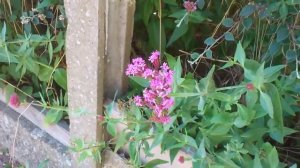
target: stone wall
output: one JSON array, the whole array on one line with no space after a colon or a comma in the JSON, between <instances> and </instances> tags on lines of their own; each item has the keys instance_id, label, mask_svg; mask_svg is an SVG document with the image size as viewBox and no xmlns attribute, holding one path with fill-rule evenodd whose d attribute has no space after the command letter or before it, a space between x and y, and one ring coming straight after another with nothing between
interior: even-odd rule
<instances>
[{"instance_id":1,"label":"stone wall","mask_svg":"<svg viewBox=\"0 0 300 168\"><path fill-rule=\"evenodd\" d=\"M17 160L24 164L29 163L30 167L37 167L39 163L48 159L49 167L61 168L65 168L71 167L71 159L67 148L49 135L44 131L37 127L29 121L23 117L20 117L19 122L18 131L15 138L15 133L16 131L19 114L10 108L4 103L0 101L0 144L4 147L9 149L11 155L15 154L14 155ZM12 148L15 139L15 143L14 152Z\"/></svg>"}]
</instances>

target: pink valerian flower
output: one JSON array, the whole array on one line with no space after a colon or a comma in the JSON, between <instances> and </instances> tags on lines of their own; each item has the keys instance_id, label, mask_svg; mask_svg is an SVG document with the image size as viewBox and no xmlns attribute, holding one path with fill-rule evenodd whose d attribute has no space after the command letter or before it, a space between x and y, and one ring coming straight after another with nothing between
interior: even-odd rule
<instances>
[{"instance_id":1,"label":"pink valerian flower","mask_svg":"<svg viewBox=\"0 0 300 168\"><path fill-rule=\"evenodd\" d=\"M103 115L98 115L97 119L101 122L105 120L103 119L105 119Z\"/></svg>"},{"instance_id":2,"label":"pink valerian flower","mask_svg":"<svg viewBox=\"0 0 300 168\"><path fill-rule=\"evenodd\" d=\"M141 107L144 105L143 101L141 97L142 96L136 96L134 97L134 101L136 105L136 106Z\"/></svg>"},{"instance_id":3,"label":"pink valerian flower","mask_svg":"<svg viewBox=\"0 0 300 168\"><path fill-rule=\"evenodd\" d=\"M10 98L9 100L9 104L13 106L13 107L17 107L16 108L20 106L20 100L17 94L15 93L13 93Z\"/></svg>"},{"instance_id":4,"label":"pink valerian flower","mask_svg":"<svg viewBox=\"0 0 300 168\"><path fill-rule=\"evenodd\" d=\"M185 159L183 156L180 156L178 159L178 160L182 165L184 163Z\"/></svg>"},{"instance_id":5,"label":"pink valerian flower","mask_svg":"<svg viewBox=\"0 0 300 168\"><path fill-rule=\"evenodd\" d=\"M158 69L160 64L160 52L156 50L157 51L152 52L148 60L152 63L155 69Z\"/></svg>"},{"instance_id":6,"label":"pink valerian flower","mask_svg":"<svg viewBox=\"0 0 300 168\"><path fill-rule=\"evenodd\" d=\"M143 89L143 96L134 96L134 103L139 107L145 106L153 111L153 116L149 119L155 122L165 124L170 122L170 118L167 114L170 108L173 106L174 102L173 98L170 98L169 95L172 91L173 76L174 72L170 69L167 63L163 63L160 67L159 59L160 55L159 51L154 51L149 58L149 60L153 65L153 70L145 65L145 61L140 58L137 58L132 61L132 64L128 65L128 67L126 71L126 75L130 75L142 77L148 79L150 83L150 87Z\"/></svg>"},{"instance_id":7,"label":"pink valerian flower","mask_svg":"<svg viewBox=\"0 0 300 168\"><path fill-rule=\"evenodd\" d=\"M143 73L146 67L145 61L141 58L139 57L137 58L136 58L132 60L132 64L129 64L126 70L125 74L128 76L132 75L135 76L142 76Z\"/></svg>"},{"instance_id":8,"label":"pink valerian flower","mask_svg":"<svg viewBox=\"0 0 300 168\"><path fill-rule=\"evenodd\" d=\"M193 12L197 10L197 3L196 2L192 2L188 0L186 1L185 1L183 5L187 12Z\"/></svg>"},{"instance_id":9,"label":"pink valerian flower","mask_svg":"<svg viewBox=\"0 0 300 168\"><path fill-rule=\"evenodd\" d=\"M148 69L145 69L144 73L143 71L142 77L146 79L149 78L153 78L154 76L154 71L152 69L146 68Z\"/></svg>"},{"instance_id":10,"label":"pink valerian flower","mask_svg":"<svg viewBox=\"0 0 300 168\"><path fill-rule=\"evenodd\" d=\"M254 90L254 85L252 83L248 83L246 86L247 90L251 90L249 91Z\"/></svg>"}]
</instances>

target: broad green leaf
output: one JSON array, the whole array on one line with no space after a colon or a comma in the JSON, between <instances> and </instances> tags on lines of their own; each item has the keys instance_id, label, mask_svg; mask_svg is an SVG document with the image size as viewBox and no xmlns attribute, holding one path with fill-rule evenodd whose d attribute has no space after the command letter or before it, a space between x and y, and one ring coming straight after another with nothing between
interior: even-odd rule
<instances>
[{"instance_id":1,"label":"broad green leaf","mask_svg":"<svg viewBox=\"0 0 300 168\"><path fill-rule=\"evenodd\" d=\"M128 140L126 138L126 131L124 130L121 132L120 132L117 138L116 145L114 149L115 154L121 147L123 147L127 142L128 144Z\"/></svg>"},{"instance_id":2,"label":"broad green leaf","mask_svg":"<svg viewBox=\"0 0 300 168\"><path fill-rule=\"evenodd\" d=\"M166 56L167 60L167 62L169 66L173 71L174 69L176 64L176 60L175 57L167 53L163 54Z\"/></svg>"},{"instance_id":3,"label":"broad green leaf","mask_svg":"<svg viewBox=\"0 0 300 168\"><path fill-rule=\"evenodd\" d=\"M168 163L168 161L163 160L159 159L155 159L150 161L141 167L146 168L154 168L159 165Z\"/></svg>"},{"instance_id":4,"label":"broad green leaf","mask_svg":"<svg viewBox=\"0 0 300 168\"><path fill-rule=\"evenodd\" d=\"M214 92L216 87L215 88L215 83L213 78L213 74L215 70L215 64L210 70L206 77L201 79L199 83L199 85L201 92L206 93Z\"/></svg>"},{"instance_id":5,"label":"broad green leaf","mask_svg":"<svg viewBox=\"0 0 300 168\"><path fill-rule=\"evenodd\" d=\"M114 137L117 135L116 130L116 123L114 121L111 121L107 122L107 124L106 129L109 134Z\"/></svg>"},{"instance_id":6,"label":"broad green leaf","mask_svg":"<svg viewBox=\"0 0 300 168\"><path fill-rule=\"evenodd\" d=\"M253 119L254 119L255 115L255 111L244 106L245 105L237 104L238 110L238 117L235 119L234 124L236 127L241 128L245 126L251 125L250 124Z\"/></svg>"},{"instance_id":7,"label":"broad green leaf","mask_svg":"<svg viewBox=\"0 0 300 168\"><path fill-rule=\"evenodd\" d=\"M225 18L222 23L223 26L227 27L231 27L232 26L234 22L232 18Z\"/></svg>"},{"instance_id":8,"label":"broad green leaf","mask_svg":"<svg viewBox=\"0 0 300 168\"><path fill-rule=\"evenodd\" d=\"M143 14L142 16L144 24L147 26L151 15L153 14L153 8L154 6L153 1L149 0L148 0L144 2L144 4L145 2L144 7L142 11L143 11L142 15Z\"/></svg>"},{"instance_id":9,"label":"broad green leaf","mask_svg":"<svg viewBox=\"0 0 300 168\"><path fill-rule=\"evenodd\" d=\"M277 151L275 147L274 146L270 152L267 157L269 165L270 165L270 168L277 168L279 164L279 160Z\"/></svg>"},{"instance_id":10,"label":"broad green leaf","mask_svg":"<svg viewBox=\"0 0 300 168\"><path fill-rule=\"evenodd\" d=\"M285 20L288 14L288 8L286 4L284 3L282 3L279 9L279 13L282 20L283 18Z\"/></svg>"},{"instance_id":11,"label":"broad green leaf","mask_svg":"<svg viewBox=\"0 0 300 168\"><path fill-rule=\"evenodd\" d=\"M277 37L276 38L276 42L278 42L278 43L283 41L284 40L288 38L289 34L289 32L286 26L283 26L279 28L276 33Z\"/></svg>"},{"instance_id":12,"label":"broad green leaf","mask_svg":"<svg viewBox=\"0 0 300 168\"><path fill-rule=\"evenodd\" d=\"M251 108L254 107L254 106L256 103L258 99L258 94L256 90L252 90L254 91L247 91L246 96L245 94L246 101L246 105Z\"/></svg>"},{"instance_id":13,"label":"broad green leaf","mask_svg":"<svg viewBox=\"0 0 300 168\"><path fill-rule=\"evenodd\" d=\"M188 31L188 24L182 23L178 28L177 25L171 36L167 44L167 48L168 47L172 44L182 36Z\"/></svg>"},{"instance_id":14,"label":"broad green leaf","mask_svg":"<svg viewBox=\"0 0 300 168\"><path fill-rule=\"evenodd\" d=\"M176 85L180 85L181 81L182 69L180 57L178 57L176 63L174 70L175 74L174 75L174 80L176 83Z\"/></svg>"},{"instance_id":15,"label":"broad green leaf","mask_svg":"<svg viewBox=\"0 0 300 168\"><path fill-rule=\"evenodd\" d=\"M255 155L254 161L253 168L263 168L259 157L258 155Z\"/></svg>"},{"instance_id":16,"label":"broad green leaf","mask_svg":"<svg viewBox=\"0 0 300 168\"><path fill-rule=\"evenodd\" d=\"M256 9L255 5L245 5L247 6L243 7L239 15L242 17L247 17L254 13Z\"/></svg>"},{"instance_id":17,"label":"broad green leaf","mask_svg":"<svg viewBox=\"0 0 300 168\"><path fill-rule=\"evenodd\" d=\"M278 65L276 66L272 66L265 69L264 70L264 82L267 83L272 82L277 79L280 73L280 70L284 68L286 66L284 65Z\"/></svg>"},{"instance_id":18,"label":"broad green leaf","mask_svg":"<svg viewBox=\"0 0 300 168\"><path fill-rule=\"evenodd\" d=\"M48 124L54 124L61 120L63 116L63 111L59 110L51 109L46 113L45 120L45 122Z\"/></svg>"},{"instance_id":19,"label":"broad green leaf","mask_svg":"<svg viewBox=\"0 0 300 168\"><path fill-rule=\"evenodd\" d=\"M212 93L208 93L207 96L209 98L217 100L224 102L232 102L233 99L231 95L221 92L210 92Z\"/></svg>"},{"instance_id":20,"label":"broad green leaf","mask_svg":"<svg viewBox=\"0 0 300 168\"><path fill-rule=\"evenodd\" d=\"M198 149L196 153L198 157L199 155L201 159L202 157L202 159L206 157L207 153L206 155L205 144L204 138L203 138Z\"/></svg>"},{"instance_id":21,"label":"broad green leaf","mask_svg":"<svg viewBox=\"0 0 300 168\"><path fill-rule=\"evenodd\" d=\"M239 41L237 45L237 46L234 57L234 61L238 61L243 67L245 62L246 56L245 52L244 50L240 41Z\"/></svg>"},{"instance_id":22,"label":"broad green leaf","mask_svg":"<svg viewBox=\"0 0 300 168\"><path fill-rule=\"evenodd\" d=\"M152 149L157 146L160 145L164 137L164 133L159 133L161 134L156 135L154 139L152 144L151 145L150 149Z\"/></svg>"},{"instance_id":23,"label":"broad green leaf","mask_svg":"<svg viewBox=\"0 0 300 168\"><path fill-rule=\"evenodd\" d=\"M260 103L264 110L268 113L271 118L275 117L274 116L274 111L272 101L269 95L261 91L260 92Z\"/></svg>"},{"instance_id":24,"label":"broad green leaf","mask_svg":"<svg viewBox=\"0 0 300 168\"><path fill-rule=\"evenodd\" d=\"M51 77L52 71L53 73L53 68L51 67L40 65L40 68L38 76L39 80L42 81L47 82Z\"/></svg>"},{"instance_id":25,"label":"broad green leaf","mask_svg":"<svg viewBox=\"0 0 300 168\"><path fill-rule=\"evenodd\" d=\"M201 11L194 11L196 12L189 13L188 21L194 23L199 23L197 24L201 23L206 20L206 15L205 17Z\"/></svg>"},{"instance_id":26,"label":"broad green leaf","mask_svg":"<svg viewBox=\"0 0 300 168\"><path fill-rule=\"evenodd\" d=\"M53 76L54 81L61 87L65 90L67 90L67 77L66 70L62 68L57 68L54 73Z\"/></svg>"},{"instance_id":27,"label":"broad green leaf","mask_svg":"<svg viewBox=\"0 0 300 168\"><path fill-rule=\"evenodd\" d=\"M145 87L149 87L149 80L146 79L141 77L134 76L130 76L129 78L141 86L147 88Z\"/></svg>"}]
</instances>

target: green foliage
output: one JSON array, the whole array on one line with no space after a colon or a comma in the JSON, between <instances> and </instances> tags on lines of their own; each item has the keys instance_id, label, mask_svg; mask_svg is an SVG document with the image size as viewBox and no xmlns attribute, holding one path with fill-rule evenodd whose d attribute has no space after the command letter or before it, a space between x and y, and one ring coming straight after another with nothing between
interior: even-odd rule
<instances>
[{"instance_id":1,"label":"green foliage","mask_svg":"<svg viewBox=\"0 0 300 168\"><path fill-rule=\"evenodd\" d=\"M20 1L12 0L14 1L0 1L0 19L1 17L0 28L1 32L0 37L0 78L1 82L12 84L16 88L16 92L22 97L29 97L39 101L38 105L46 109L52 108L46 114L46 122L49 124L55 123L62 119L66 114L67 96L67 82L64 56L65 16L64 5L62 0L45 0L37 1L33 0L29 1L24 0Z\"/></svg>"}]
</instances>

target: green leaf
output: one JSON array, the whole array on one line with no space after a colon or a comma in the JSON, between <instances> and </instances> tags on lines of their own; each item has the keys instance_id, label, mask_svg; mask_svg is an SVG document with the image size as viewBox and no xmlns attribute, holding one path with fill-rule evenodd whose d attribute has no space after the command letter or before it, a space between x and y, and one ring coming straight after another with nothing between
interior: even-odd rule
<instances>
[{"instance_id":1,"label":"green leaf","mask_svg":"<svg viewBox=\"0 0 300 168\"><path fill-rule=\"evenodd\" d=\"M243 67L245 62L246 56L245 52L244 50L240 41L239 41L237 45L237 46L234 57L234 61L238 61Z\"/></svg>"},{"instance_id":2,"label":"green leaf","mask_svg":"<svg viewBox=\"0 0 300 168\"><path fill-rule=\"evenodd\" d=\"M232 18L225 18L222 23L223 26L227 27L231 27L232 26L234 22Z\"/></svg>"},{"instance_id":3,"label":"green leaf","mask_svg":"<svg viewBox=\"0 0 300 168\"><path fill-rule=\"evenodd\" d=\"M231 32L227 32L223 35L225 35L225 40L230 41L234 41L234 37L232 33Z\"/></svg>"},{"instance_id":4,"label":"green leaf","mask_svg":"<svg viewBox=\"0 0 300 168\"><path fill-rule=\"evenodd\" d=\"M206 155L205 145L204 138L203 138L198 149L196 153L197 156L201 156L199 157L203 159L205 158L207 154Z\"/></svg>"},{"instance_id":5,"label":"green leaf","mask_svg":"<svg viewBox=\"0 0 300 168\"><path fill-rule=\"evenodd\" d=\"M212 51L210 49L206 51L205 54L207 58L212 58Z\"/></svg>"},{"instance_id":6,"label":"green leaf","mask_svg":"<svg viewBox=\"0 0 300 168\"><path fill-rule=\"evenodd\" d=\"M107 126L106 129L109 134L114 137L116 136L116 123L113 121L109 121L111 122L107 122Z\"/></svg>"},{"instance_id":7,"label":"green leaf","mask_svg":"<svg viewBox=\"0 0 300 168\"><path fill-rule=\"evenodd\" d=\"M53 76L54 81L61 87L65 90L67 90L67 77L66 70L62 68L57 68L54 73Z\"/></svg>"},{"instance_id":8,"label":"green leaf","mask_svg":"<svg viewBox=\"0 0 300 168\"><path fill-rule=\"evenodd\" d=\"M146 79L141 77L134 76L130 76L129 78L141 86L147 88L145 87L149 87L149 80Z\"/></svg>"},{"instance_id":9,"label":"green leaf","mask_svg":"<svg viewBox=\"0 0 300 168\"><path fill-rule=\"evenodd\" d=\"M299 5L300 4L300 0L286 0L286 2L285 0L286 4L291 5L297 5L298 4Z\"/></svg>"},{"instance_id":10,"label":"green leaf","mask_svg":"<svg viewBox=\"0 0 300 168\"><path fill-rule=\"evenodd\" d=\"M200 10L203 9L204 5L205 7L205 0L198 0L196 1L197 3L198 10L199 8Z\"/></svg>"},{"instance_id":11,"label":"green leaf","mask_svg":"<svg viewBox=\"0 0 300 168\"><path fill-rule=\"evenodd\" d=\"M272 82L277 79L280 74L280 70L284 68L286 66L284 65L278 65L276 66L272 66L265 69L264 70L264 82L267 83Z\"/></svg>"},{"instance_id":12,"label":"green leaf","mask_svg":"<svg viewBox=\"0 0 300 168\"><path fill-rule=\"evenodd\" d=\"M247 6L243 7L239 15L239 16L243 17L247 17L254 13L256 8L254 5L245 5Z\"/></svg>"},{"instance_id":13,"label":"green leaf","mask_svg":"<svg viewBox=\"0 0 300 168\"><path fill-rule=\"evenodd\" d=\"M124 130L121 132L120 133L117 138L116 147L115 145L114 151L115 153L129 141L126 139L126 135L127 135L125 130Z\"/></svg>"},{"instance_id":14,"label":"green leaf","mask_svg":"<svg viewBox=\"0 0 300 168\"><path fill-rule=\"evenodd\" d=\"M176 63L174 70L175 74L174 75L174 80L176 83L176 85L180 85L181 81L182 69L180 57L178 57Z\"/></svg>"},{"instance_id":15,"label":"green leaf","mask_svg":"<svg viewBox=\"0 0 300 168\"><path fill-rule=\"evenodd\" d=\"M289 32L286 26L281 26L277 31L276 33L277 37L276 38L276 42L278 42L278 43L288 38L289 34Z\"/></svg>"},{"instance_id":16,"label":"green leaf","mask_svg":"<svg viewBox=\"0 0 300 168\"><path fill-rule=\"evenodd\" d=\"M51 77L52 71L53 73L53 68L48 66L40 65L40 68L38 76L39 80L42 81L47 82Z\"/></svg>"},{"instance_id":17,"label":"green leaf","mask_svg":"<svg viewBox=\"0 0 300 168\"><path fill-rule=\"evenodd\" d=\"M152 149L158 145L161 144L162 141L164 137L164 133L159 133L161 134L156 135L154 139L152 144L151 145L150 149Z\"/></svg>"},{"instance_id":18,"label":"green leaf","mask_svg":"<svg viewBox=\"0 0 300 168\"><path fill-rule=\"evenodd\" d=\"M242 23L245 29L249 30L253 24L253 20L250 16L249 18L244 19Z\"/></svg>"},{"instance_id":19,"label":"green leaf","mask_svg":"<svg viewBox=\"0 0 300 168\"><path fill-rule=\"evenodd\" d=\"M209 37L205 39L204 43L208 46L210 46L214 44L215 43L215 39L213 37Z\"/></svg>"},{"instance_id":20,"label":"green leaf","mask_svg":"<svg viewBox=\"0 0 300 168\"><path fill-rule=\"evenodd\" d=\"M143 11L142 9L143 13L142 12L143 16L143 21L146 26L148 25L149 20L150 16L153 14L153 8L154 6L153 1L149 0L148 0L143 3L145 3L143 7Z\"/></svg>"},{"instance_id":21,"label":"green leaf","mask_svg":"<svg viewBox=\"0 0 300 168\"><path fill-rule=\"evenodd\" d=\"M224 102L232 102L233 98L232 96L226 93L220 92L212 92L208 94L207 95L208 98L218 100Z\"/></svg>"},{"instance_id":22,"label":"green leaf","mask_svg":"<svg viewBox=\"0 0 300 168\"><path fill-rule=\"evenodd\" d=\"M175 57L167 53L163 54L166 56L167 60L167 62L169 66L173 71L174 69L176 64L176 60Z\"/></svg>"},{"instance_id":23,"label":"green leaf","mask_svg":"<svg viewBox=\"0 0 300 168\"><path fill-rule=\"evenodd\" d=\"M45 120L45 122L48 124L54 124L61 120L63 116L63 111L59 110L51 109L46 113Z\"/></svg>"},{"instance_id":24,"label":"green leaf","mask_svg":"<svg viewBox=\"0 0 300 168\"><path fill-rule=\"evenodd\" d=\"M279 164L279 160L277 151L275 147L274 146L270 152L267 157L269 165L270 165L270 168L277 168Z\"/></svg>"},{"instance_id":25,"label":"green leaf","mask_svg":"<svg viewBox=\"0 0 300 168\"><path fill-rule=\"evenodd\" d=\"M258 155L255 155L254 164L253 163L253 168L263 168L259 157Z\"/></svg>"},{"instance_id":26,"label":"green leaf","mask_svg":"<svg viewBox=\"0 0 300 168\"><path fill-rule=\"evenodd\" d=\"M167 48L168 47L172 44L182 36L188 31L188 24L182 23L178 28L177 25L171 36L167 44Z\"/></svg>"},{"instance_id":27,"label":"green leaf","mask_svg":"<svg viewBox=\"0 0 300 168\"><path fill-rule=\"evenodd\" d=\"M149 162L141 167L146 168L154 168L158 165L165 164L169 162L164 160L159 159L155 159L150 161Z\"/></svg>"},{"instance_id":28,"label":"green leaf","mask_svg":"<svg viewBox=\"0 0 300 168\"><path fill-rule=\"evenodd\" d=\"M213 74L215 70L215 64L210 70L206 77L201 79L199 83L199 85L201 92L205 93L209 93L214 92L216 87L215 88L215 83L213 78Z\"/></svg>"},{"instance_id":29,"label":"green leaf","mask_svg":"<svg viewBox=\"0 0 300 168\"><path fill-rule=\"evenodd\" d=\"M188 16L188 21L192 23L201 23L206 20L206 15L205 17L201 11L196 11L188 14L189 18Z\"/></svg>"},{"instance_id":30,"label":"green leaf","mask_svg":"<svg viewBox=\"0 0 300 168\"><path fill-rule=\"evenodd\" d=\"M279 9L280 18L285 20L288 14L288 8L286 4L284 3L282 3L281 7Z\"/></svg>"},{"instance_id":31,"label":"green leaf","mask_svg":"<svg viewBox=\"0 0 300 168\"><path fill-rule=\"evenodd\" d=\"M250 125L252 120L254 119L255 115L255 111L244 106L245 105L237 104L238 110L238 117L235 119L234 124L236 127L241 128L245 126L246 126Z\"/></svg>"},{"instance_id":32,"label":"green leaf","mask_svg":"<svg viewBox=\"0 0 300 168\"><path fill-rule=\"evenodd\" d=\"M272 101L269 95L261 91L260 92L260 103L264 110L268 113L271 118L275 117L274 116L274 111Z\"/></svg>"},{"instance_id":33,"label":"green leaf","mask_svg":"<svg viewBox=\"0 0 300 168\"><path fill-rule=\"evenodd\" d=\"M49 60L50 58L49 65L52 61L53 57L53 46L51 42L49 42L48 46Z\"/></svg>"},{"instance_id":34,"label":"green leaf","mask_svg":"<svg viewBox=\"0 0 300 168\"><path fill-rule=\"evenodd\" d=\"M6 24L7 23L3 22L3 26L1 32L1 37L0 46L3 41L3 44L6 40Z\"/></svg>"}]
</instances>

